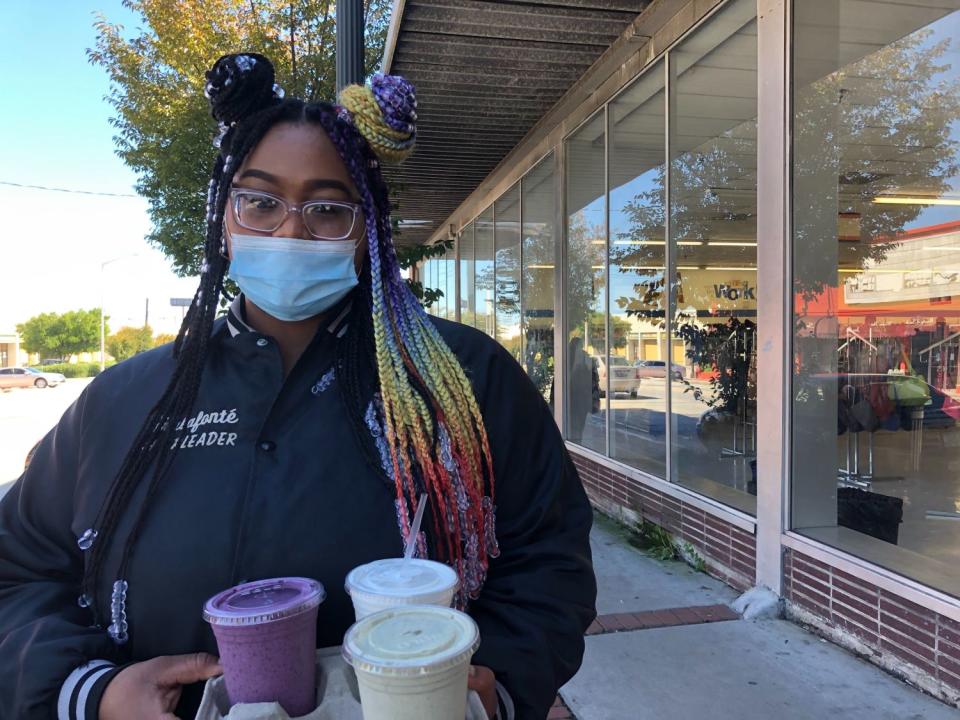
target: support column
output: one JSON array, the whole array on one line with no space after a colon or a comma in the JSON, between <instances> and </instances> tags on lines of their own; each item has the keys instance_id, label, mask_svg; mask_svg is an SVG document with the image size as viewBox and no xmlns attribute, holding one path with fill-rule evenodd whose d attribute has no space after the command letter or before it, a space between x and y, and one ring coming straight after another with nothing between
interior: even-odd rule
<instances>
[{"instance_id":1,"label":"support column","mask_svg":"<svg viewBox=\"0 0 960 720\"><path fill-rule=\"evenodd\" d=\"M346 85L364 82L364 15L363 0L336 0L336 82L338 94Z\"/></svg>"},{"instance_id":2,"label":"support column","mask_svg":"<svg viewBox=\"0 0 960 720\"><path fill-rule=\"evenodd\" d=\"M759 399L757 411L757 584L782 595L782 563L781 536L785 526L785 496L789 475L790 364L792 295L789 264L789 141L787 137L789 100L787 94L788 0L758 0L758 115L757 278L757 395Z\"/></svg>"}]
</instances>

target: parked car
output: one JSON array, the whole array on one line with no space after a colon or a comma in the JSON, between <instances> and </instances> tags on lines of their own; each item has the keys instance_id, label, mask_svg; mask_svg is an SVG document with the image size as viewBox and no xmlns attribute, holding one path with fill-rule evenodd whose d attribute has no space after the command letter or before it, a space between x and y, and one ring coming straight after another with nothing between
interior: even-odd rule
<instances>
[{"instance_id":1,"label":"parked car","mask_svg":"<svg viewBox=\"0 0 960 720\"><path fill-rule=\"evenodd\" d=\"M66 378L63 374L43 372L30 367L26 368L0 368L0 388L29 387L43 388L56 386L64 382Z\"/></svg>"},{"instance_id":2,"label":"parked car","mask_svg":"<svg viewBox=\"0 0 960 720\"><path fill-rule=\"evenodd\" d=\"M666 362L658 360L639 360L634 364L639 370L641 377L649 377L662 378L666 376ZM672 367L672 374L674 379L683 379L686 375L686 368L673 362Z\"/></svg>"},{"instance_id":3,"label":"parked car","mask_svg":"<svg viewBox=\"0 0 960 720\"><path fill-rule=\"evenodd\" d=\"M50 365L54 365L66 363L68 360L60 359L45 359L40 361L39 366L42 367Z\"/></svg>"},{"instance_id":4,"label":"parked car","mask_svg":"<svg viewBox=\"0 0 960 720\"><path fill-rule=\"evenodd\" d=\"M639 369L629 364L626 358L613 355L610 359L613 372L610 379L610 389L613 394L626 393L633 397L637 395L641 382ZM604 358L597 356L592 356L593 361L597 364L601 397L605 396L607 384L607 366Z\"/></svg>"}]
</instances>

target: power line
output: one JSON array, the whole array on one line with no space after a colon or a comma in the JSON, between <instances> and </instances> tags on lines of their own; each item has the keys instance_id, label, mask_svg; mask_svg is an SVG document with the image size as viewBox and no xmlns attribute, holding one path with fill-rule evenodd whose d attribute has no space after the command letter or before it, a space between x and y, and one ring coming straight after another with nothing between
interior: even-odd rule
<instances>
[{"instance_id":1,"label":"power line","mask_svg":"<svg viewBox=\"0 0 960 720\"><path fill-rule=\"evenodd\" d=\"M90 191L64 188L60 188L37 185L26 184L0 180L0 185L39 190L79 194L98 196L138 198L139 196L135 194L117 193Z\"/></svg>"}]
</instances>

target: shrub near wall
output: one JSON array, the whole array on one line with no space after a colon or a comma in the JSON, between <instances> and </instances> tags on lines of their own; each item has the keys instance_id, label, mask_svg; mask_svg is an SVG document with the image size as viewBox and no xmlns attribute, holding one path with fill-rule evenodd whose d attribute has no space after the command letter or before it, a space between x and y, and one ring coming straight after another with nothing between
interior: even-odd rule
<instances>
[{"instance_id":1,"label":"shrub near wall","mask_svg":"<svg viewBox=\"0 0 960 720\"><path fill-rule=\"evenodd\" d=\"M63 363L43 366L36 369L44 372L63 374L67 378L84 378L96 376L100 371L99 363L95 362L89 363ZM116 363L108 362L107 367Z\"/></svg>"}]
</instances>

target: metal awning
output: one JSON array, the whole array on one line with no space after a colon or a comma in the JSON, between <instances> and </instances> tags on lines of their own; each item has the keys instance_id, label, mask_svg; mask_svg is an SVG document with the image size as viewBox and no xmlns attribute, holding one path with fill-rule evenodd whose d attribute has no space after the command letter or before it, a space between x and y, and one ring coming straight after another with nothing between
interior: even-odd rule
<instances>
[{"instance_id":1,"label":"metal awning","mask_svg":"<svg viewBox=\"0 0 960 720\"><path fill-rule=\"evenodd\" d=\"M400 168L388 168L386 174L397 195L401 234L397 241L405 244L425 242L439 226L639 15L651 0L395 0L384 58L384 71L403 75L416 86L418 102L418 140L415 152Z\"/></svg>"}]
</instances>

